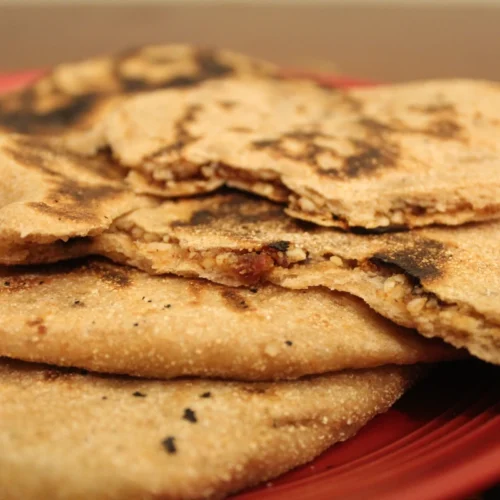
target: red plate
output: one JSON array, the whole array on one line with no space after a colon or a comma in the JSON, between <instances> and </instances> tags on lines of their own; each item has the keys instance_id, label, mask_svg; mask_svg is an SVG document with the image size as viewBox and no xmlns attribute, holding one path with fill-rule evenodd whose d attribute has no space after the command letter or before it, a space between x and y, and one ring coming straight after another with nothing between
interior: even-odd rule
<instances>
[{"instance_id":1,"label":"red plate","mask_svg":"<svg viewBox=\"0 0 500 500\"><path fill-rule=\"evenodd\" d=\"M476 361L442 365L430 377L407 394L387 413L376 418L353 439L333 447L310 464L297 469L273 482L271 486L260 488L238 496L238 500L269 500L273 499L302 500L360 499L395 500L432 500L461 499L486 489L500 482L500 369Z\"/></svg>"},{"instance_id":2,"label":"red plate","mask_svg":"<svg viewBox=\"0 0 500 500\"><path fill-rule=\"evenodd\" d=\"M369 499L384 500L436 500L461 499L500 483L500 369L475 361L442 365L426 380L402 398L389 412L374 419L355 438L331 448L313 462L295 470L266 485L246 492L234 498L240 500L330 500L335 497L345 500ZM40 74L39 70L20 74L0 76L0 91L14 88L27 83ZM364 83L356 80L324 77L317 78L323 83L341 86L359 85Z\"/></svg>"}]
</instances>

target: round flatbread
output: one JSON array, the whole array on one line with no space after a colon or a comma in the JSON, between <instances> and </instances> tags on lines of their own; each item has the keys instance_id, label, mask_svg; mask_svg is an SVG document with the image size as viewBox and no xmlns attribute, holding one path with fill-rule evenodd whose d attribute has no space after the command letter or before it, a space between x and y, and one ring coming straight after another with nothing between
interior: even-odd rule
<instances>
[{"instance_id":1,"label":"round flatbread","mask_svg":"<svg viewBox=\"0 0 500 500\"><path fill-rule=\"evenodd\" d=\"M119 266L103 260L92 260L85 262L25 269L0 268L0 355L26 360L65 366L75 366L108 373L119 373L166 378L184 375L215 376L248 380L284 379L348 368L363 368L392 364L408 364L453 359L462 354L439 341L431 341L381 318L359 299L322 289L294 292L271 284L249 289L234 289L204 281L167 276L155 277L132 268Z\"/></svg>"},{"instance_id":2,"label":"round flatbread","mask_svg":"<svg viewBox=\"0 0 500 500\"><path fill-rule=\"evenodd\" d=\"M3 500L82 499L184 499L217 498L269 479L310 460L334 443L348 439L376 414L386 411L413 382L419 371L418 367L390 367L309 378L301 381L268 384L199 380L160 381L105 377L22 363L0 361L0 486Z\"/></svg>"},{"instance_id":3,"label":"round flatbread","mask_svg":"<svg viewBox=\"0 0 500 500\"><path fill-rule=\"evenodd\" d=\"M189 88L207 80L245 76L274 76L278 70L272 64L230 51L203 48L179 44L145 46L115 54L62 64L55 67L49 73L26 88L0 97L0 131L25 133L41 135L64 134L90 126L117 101L115 96L124 96L160 88Z\"/></svg>"},{"instance_id":4,"label":"round flatbread","mask_svg":"<svg viewBox=\"0 0 500 500\"><path fill-rule=\"evenodd\" d=\"M201 277L232 286L253 285L264 282L271 282L287 288L302 289L319 286L350 293L361 298L379 313L397 323L417 330L426 336L443 338L456 347L464 347L481 359L500 364L500 316L497 299L500 294L500 263L498 257L500 242L500 222L495 221L452 227L422 228L404 232L377 234L357 234L305 224L289 218L278 205L235 192L201 198L164 202L157 207L137 211L117 220L112 227L93 242L94 251L120 262L137 266L151 273L170 273Z\"/></svg>"},{"instance_id":5,"label":"round flatbread","mask_svg":"<svg viewBox=\"0 0 500 500\"><path fill-rule=\"evenodd\" d=\"M212 189L224 183L286 204L290 215L326 226L377 230L426 226L434 224L459 225L465 222L496 219L500 216L500 150L498 145L500 104L500 85L491 81L443 80L418 82L347 91L326 89L309 82L262 79L250 81L229 79L209 82L187 90L172 89L135 97L123 103L96 124L96 130L83 141L88 152L96 151L91 141L108 146L123 165L131 169L130 182L137 190L169 197Z\"/></svg>"}]
</instances>

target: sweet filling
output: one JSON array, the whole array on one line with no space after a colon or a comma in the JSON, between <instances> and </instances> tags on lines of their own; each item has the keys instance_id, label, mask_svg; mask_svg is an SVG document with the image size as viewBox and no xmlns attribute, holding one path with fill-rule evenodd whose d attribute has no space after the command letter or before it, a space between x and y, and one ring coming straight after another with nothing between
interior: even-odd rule
<instances>
[{"instance_id":1,"label":"sweet filling","mask_svg":"<svg viewBox=\"0 0 500 500\"><path fill-rule=\"evenodd\" d=\"M123 219L115 223L115 230L126 232L136 242L155 245L159 244L155 250L168 253L168 260L174 262L181 258L190 274L204 276L227 284L250 286L275 278L270 274L276 269L288 269L292 275L295 270L305 269L309 272L318 265L332 274L344 277L334 284L339 290L353 293L363 298L376 309L387 314L387 310L382 311L383 305L390 303L392 308L397 311L398 322L409 327L417 327L423 331L433 333L441 328L453 331L455 337L462 332L464 336L469 332L482 332L489 335L498 330L500 325L489 320L469 306L462 304L445 302L433 293L426 290L419 281L395 266L368 259L360 261L329 253L313 255L304 249L284 241L265 244L251 251L219 248L205 251L200 251L180 247L175 237L148 233L127 219ZM358 282L361 286L351 285Z\"/></svg>"}]
</instances>

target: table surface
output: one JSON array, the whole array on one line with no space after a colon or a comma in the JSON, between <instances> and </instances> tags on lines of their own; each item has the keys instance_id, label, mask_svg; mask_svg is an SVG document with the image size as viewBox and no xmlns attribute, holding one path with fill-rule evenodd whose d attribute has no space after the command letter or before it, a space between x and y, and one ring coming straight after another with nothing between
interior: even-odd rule
<instances>
[{"instance_id":1,"label":"table surface","mask_svg":"<svg viewBox=\"0 0 500 500\"><path fill-rule=\"evenodd\" d=\"M50 65L64 61L151 42L191 42L231 48L270 59L287 66L306 67L330 71L339 69L347 74L383 81L393 81L417 78L461 76L500 79L500 67L498 63L500 14L500 7L479 5L472 0L467 6L462 3L452 6L439 2L419 2L385 5L361 5L357 2L337 2L333 3L311 2L249 5L239 4L224 5L220 2L205 3L195 6L193 2L168 4L143 4L136 2L99 4L25 5L0 5L0 72Z\"/></svg>"}]
</instances>

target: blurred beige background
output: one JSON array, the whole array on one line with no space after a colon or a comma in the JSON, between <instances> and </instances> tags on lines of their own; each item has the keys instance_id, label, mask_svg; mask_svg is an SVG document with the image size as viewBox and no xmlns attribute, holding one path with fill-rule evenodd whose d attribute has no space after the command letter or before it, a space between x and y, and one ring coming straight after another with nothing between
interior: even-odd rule
<instances>
[{"instance_id":1,"label":"blurred beige background","mask_svg":"<svg viewBox=\"0 0 500 500\"><path fill-rule=\"evenodd\" d=\"M415 78L461 76L500 79L498 56L500 45L500 0L225 0L105 0L90 2L79 0L0 0L0 72L37 67L45 67L61 61L153 42L189 42L228 47L273 60L287 66L332 71L380 80L402 80Z\"/></svg>"}]
</instances>

